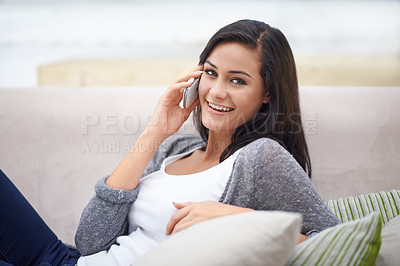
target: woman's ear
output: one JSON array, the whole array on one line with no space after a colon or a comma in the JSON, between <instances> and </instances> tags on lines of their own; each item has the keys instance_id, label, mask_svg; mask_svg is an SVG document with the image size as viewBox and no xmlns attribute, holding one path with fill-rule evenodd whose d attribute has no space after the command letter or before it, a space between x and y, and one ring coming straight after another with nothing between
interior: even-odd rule
<instances>
[{"instance_id":1,"label":"woman's ear","mask_svg":"<svg viewBox=\"0 0 400 266\"><path fill-rule=\"evenodd\" d=\"M270 94L268 93L267 93L263 100L264 105L265 104L269 103L270 98Z\"/></svg>"}]
</instances>

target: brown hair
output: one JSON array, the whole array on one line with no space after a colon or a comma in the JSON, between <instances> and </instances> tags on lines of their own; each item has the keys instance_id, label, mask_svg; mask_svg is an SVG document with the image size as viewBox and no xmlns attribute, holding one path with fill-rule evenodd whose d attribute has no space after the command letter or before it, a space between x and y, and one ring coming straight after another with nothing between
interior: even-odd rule
<instances>
[{"instance_id":1,"label":"brown hair","mask_svg":"<svg viewBox=\"0 0 400 266\"><path fill-rule=\"evenodd\" d=\"M262 22L251 20L241 20L221 28L209 41L200 56L199 61L199 65L204 64L206 60L217 45L221 43L236 42L256 51L259 55L261 66L260 73L264 81L264 90L269 94L270 98L269 103L263 104L259 111L253 118L237 128L232 136L231 143L224 151L220 158L220 162L242 147L259 138L265 137L273 139L280 143L283 147L289 151L311 178L311 163L302 125L300 111L298 84L295 63L291 49L288 42L281 31ZM202 138L207 142L208 136L208 129L204 127L201 121L201 109L199 104L194 111L194 123Z\"/></svg>"}]
</instances>

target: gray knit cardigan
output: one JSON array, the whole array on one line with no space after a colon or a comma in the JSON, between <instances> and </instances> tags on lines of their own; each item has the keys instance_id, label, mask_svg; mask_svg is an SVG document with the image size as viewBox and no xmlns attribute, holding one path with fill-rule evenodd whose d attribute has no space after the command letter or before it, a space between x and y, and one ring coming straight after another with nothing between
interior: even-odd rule
<instances>
[{"instance_id":1,"label":"gray knit cardigan","mask_svg":"<svg viewBox=\"0 0 400 266\"><path fill-rule=\"evenodd\" d=\"M232 171L224 191L219 201L223 203L260 210L277 210L301 213L303 220L301 233L310 236L339 223L337 218L326 206L307 175L291 154L275 141L268 138L260 138L245 146L239 153L234 163ZM95 195L87 205L82 214L75 238L76 246L82 255L89 255L109 248L115 241L117 237L127 233L128 225L128 213L131 205L135 200L140 190L139 186L133 190L129 191L112 189L105 184L106 176L95 185ZM204 142L199 136L191 135L174 135L162 143L144 171L145 176L160 169L163 160L167 157L205 146Z\"/></svg>"}]
</instances>

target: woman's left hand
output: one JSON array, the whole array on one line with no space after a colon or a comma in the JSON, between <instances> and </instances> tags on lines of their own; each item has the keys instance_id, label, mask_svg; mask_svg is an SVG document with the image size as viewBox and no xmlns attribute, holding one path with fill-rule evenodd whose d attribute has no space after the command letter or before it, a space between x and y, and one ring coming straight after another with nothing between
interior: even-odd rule
<instances>
[{"instance_id":1,"label":"woman's left hand","mask_svg":"<svg viewBox=\"0 0 400 266\"><path fill-rule=\"evenodd\" d=\"M236 214L246 212L253 211L252 209L239 207L231 205L221 203L213 201L205 201L203 202L193 202L181 203L177 202L173 203L178 210L172 217L167 225L166 230L166 234L169 235L180 231L200 222L214 218L232 214Z\"/></svg>"}]
</instances>

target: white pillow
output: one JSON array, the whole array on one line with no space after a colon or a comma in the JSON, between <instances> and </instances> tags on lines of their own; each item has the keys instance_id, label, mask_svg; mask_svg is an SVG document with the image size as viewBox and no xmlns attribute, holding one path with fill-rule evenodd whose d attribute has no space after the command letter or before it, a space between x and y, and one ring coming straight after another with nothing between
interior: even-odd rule
<instances>
[{"instance_id":1,"label":"white pillow","mask_svg":"<svg viewBox=\"0 0 400 266\"><path fill-rule=\"evenodd\" d=\"M399 261L398 254L400 250L400 216L398 216L391 220L383 227L381 235L382 241L376 264L377 266L390 265L398 265Z\"/></svg>"},{"instance_id":2,"label":"white pillow","mask_svg":"<svg viewBox=\"0 0 400 266\"><path fill-rule=\"evenodd\" d=\"M289 258L299 238L300 230L302 219L300 214L275 211L255 211L245 213L226 216L209 220L195 225L171 236L154 249L139 259L133 266L152 266L156 265L171 266L206 266L214 266L249 265L254 266L261 265L265 266L269 265L273 266L284 265Z\"/></svg>"}]
</instances>

